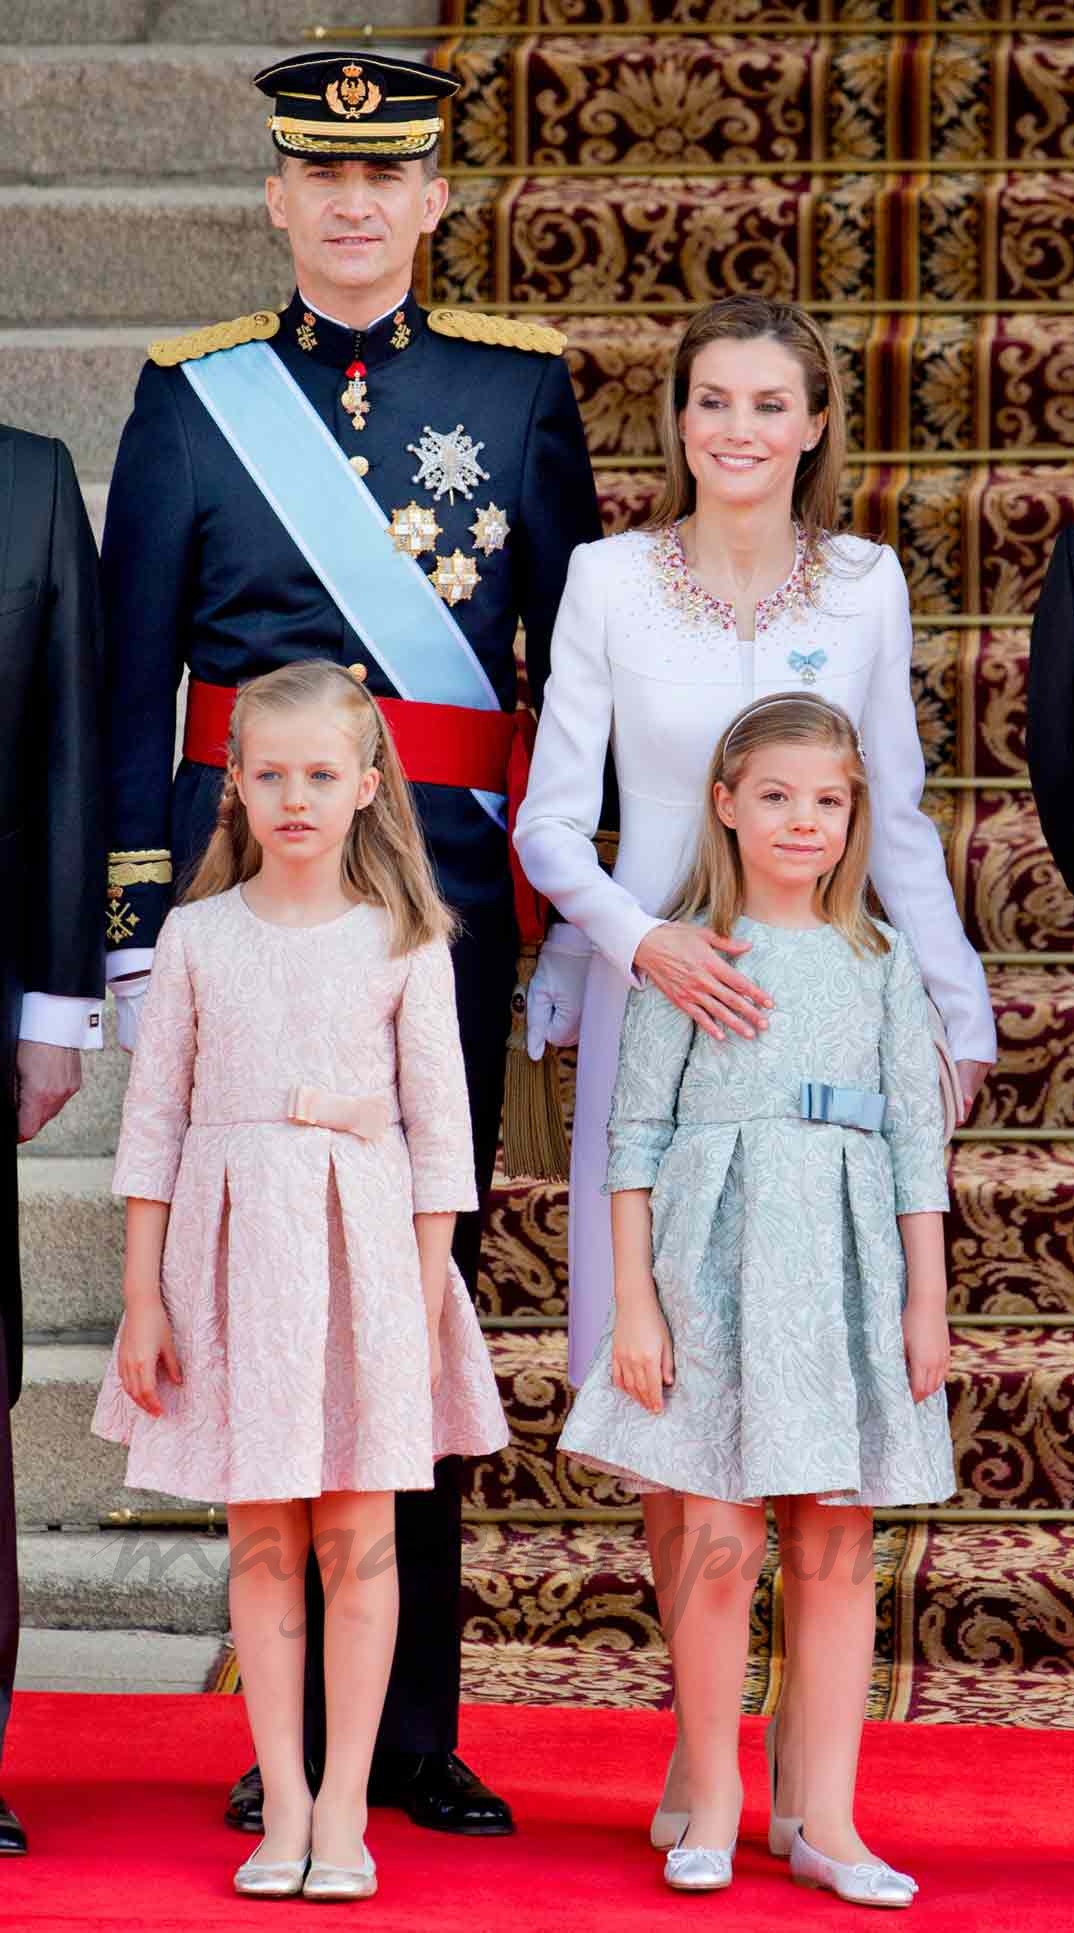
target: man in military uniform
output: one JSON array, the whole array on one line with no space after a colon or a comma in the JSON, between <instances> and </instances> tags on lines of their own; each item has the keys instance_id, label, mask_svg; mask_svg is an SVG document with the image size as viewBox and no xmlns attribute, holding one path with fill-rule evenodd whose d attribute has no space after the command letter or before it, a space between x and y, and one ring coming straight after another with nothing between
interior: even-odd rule
<instances>
[{"instance_id":1,"label":"man in military uniform","mask_svg":"<svg viewBox=\"0 0 1074 1933\"><path fill-rule=\"evenodd\" d=\"M440 102L458 87L448 75L367 53L316 53L276 63L255 82L275 103L269 124L281 160L266 189L270 220L289 237L298 285L289 305L151 347L117 458L102 559L112 661L110 967L126 1042L171 891L203 849L214 822L230 696L241 681L303 656L365 662L370 691L387 701L443 890L464 925L455 953L458 1010L469 1085L479 1187L488 1188L496 1147L516 947L502 777L516 699L515 626L523 619L530 694L539 703L548 670L551 631L572 548L601 534L580 419L555 331L466 312L422 311L410 290L415 250L443 213L448 184L435 173ZM436 1491L400 1496L396 1512L401 1624L370 1793L430 1827L477 1834L511 1831L510 1810L455 1757L459 1681L460 1467L451 1459L438 1465ZM311 1602L307 1646L307 1752L314 1779L323 1745L319 1607ZM375 585L380 568L403 557L427 615L392 635L393 598ZM231 1794L230 1823L261 1829L257 1768ZM460 1217L454 1254L473 1290L481 1238L477 1216ZM183 761L172 786L176 691L186 664L191 674ZM323 509L345 485L354 505L337 518ZM328 429L330 451L306 448Z\"/></svg>"}]
</instances>

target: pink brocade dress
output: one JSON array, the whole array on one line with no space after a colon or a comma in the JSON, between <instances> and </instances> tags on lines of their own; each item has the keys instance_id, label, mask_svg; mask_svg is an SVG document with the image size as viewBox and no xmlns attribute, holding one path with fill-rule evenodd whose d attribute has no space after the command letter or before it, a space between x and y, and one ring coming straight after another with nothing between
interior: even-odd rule
<instances>
[{"instance_id":1,"label":"pink brocade dress","mask_svg":"<svg viewBox=\"0 0 1074 1933\"><path fill-rule=\"evenodd\" d=\"M112 1356L92 1421L95 1434L130 1445L126 1483L192 1499L242 1501L431 1487L437 1456L493 1454L509 1437L484 1341L462 1279L452 1264L441 1328L442 1375L435 1398L430 1393L427 1329L412 1214L475 1209L470 1123L448 947L440 941L393 959L386 913L362 904L332 922L305 929L275 926L254 915L237 889L172 912L160 936L125 1103L112 1192L172 1203L161 1281L183 1376L181 1387L158 1378L163 1414L153 1419L126 1398ZM373 1139L287 1119L288 1094L295 1084L384 1101L393 1123Z\"/></svg>"}]
</instances>

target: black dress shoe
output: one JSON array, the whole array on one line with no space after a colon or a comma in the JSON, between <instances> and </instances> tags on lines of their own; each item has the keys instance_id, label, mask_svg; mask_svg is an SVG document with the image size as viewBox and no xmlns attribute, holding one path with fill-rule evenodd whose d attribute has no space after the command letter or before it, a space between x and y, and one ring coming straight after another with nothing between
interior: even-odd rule
<instances>
[{"instance_id":1,"label":"black dress shoe","mask_svg":"<svg viewBox=\"0 0 1074 1933\"><path fill-rule=\"evenodd\" d=\"M27 1840L25 1830L20 1821L4 1800L0 1797L0 1856L25 1855L28 1850Z\"/></svg>"},{"instance_id":2,"label":"black dress shoe","mask_svg":"<svg viewBox=\"0 0 1074 1933\"><path fill-rule=\"evenodd\" d=\"M400 1807L415 1824L437 1830L471 1836L503 1836L516 1830L509 1805L486 1786L455 1753L415 1756L397 1755L389 1767L379 1768L370 1782L369 1803Z\"/></svg>"},{"instance_id":3,"label":"black dress shoe","mask_svg":"<svg viewBox=\"0 0 1074 1933\"><path fill-rule=\"evenodd\" d=\"M259 1834L263 1834L263 1787L259 1767L256 1762L232 1787L225 1813L225 1822L234 1829ZM323 1774L306 1761L305 1768L307 1781L312 1795L316 1796Z\"/></svg>"},{"instance_id":4,"label":"black dress shoe","mask_svg":"<svg viewBox=\"0 0 1074 1933\"><path fill-rule=\"evenodd\" d=\"M225 1822L234 1829L257 1834L263 1834L263 1788L259 1767L255 1763L232 1787L225 1813Z\"/></svg>"}]
</instances>

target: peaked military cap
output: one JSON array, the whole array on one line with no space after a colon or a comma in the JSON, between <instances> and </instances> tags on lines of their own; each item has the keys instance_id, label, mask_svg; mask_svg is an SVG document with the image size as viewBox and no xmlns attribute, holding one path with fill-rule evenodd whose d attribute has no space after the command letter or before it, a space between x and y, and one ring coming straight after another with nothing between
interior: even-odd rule
<instances>
[{"instance_id":1,"label":"peaked military cap","mask_svg":"<svg viewBox=\"0 0 1074 1933\"><path fill-rule=\"evenodd\" d=\"M439 103L457 92L460 83L450 76L418 63L360 52L321 51L288 57L257 73L254 84L274 101L275 111L267 120L276 148L286 154L314 158L418 157L433 150L444 125L437 112Z\"/></svg>"}]
</instances>

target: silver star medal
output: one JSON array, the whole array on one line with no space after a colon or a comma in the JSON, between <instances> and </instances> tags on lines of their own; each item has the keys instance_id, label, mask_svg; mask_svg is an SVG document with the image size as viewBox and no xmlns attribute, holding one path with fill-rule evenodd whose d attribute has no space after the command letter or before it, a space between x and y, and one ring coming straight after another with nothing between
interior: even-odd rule
<instances>
[{"instance_id":1,"label":"silver star medal","mask_svg":"<svg viewBox=\"0 0 1074 1933\"><path fill-rule=\"evenodd\" d=\"M420 443L407 445L407 450L418 457L420 468L411 480L430 490L438 502L446 493L453 505L456 490L469 501L473 490L480 480L489 480L489 474L478 463L478 453L485 446L483 442L474 443L460 422L452 432L438 432L424 425Z\"/></svg>"}]
</instances>

